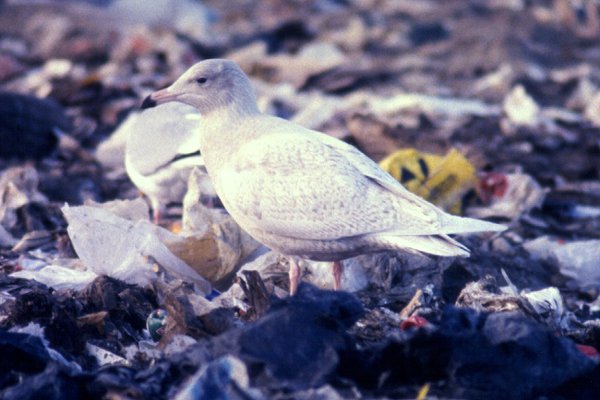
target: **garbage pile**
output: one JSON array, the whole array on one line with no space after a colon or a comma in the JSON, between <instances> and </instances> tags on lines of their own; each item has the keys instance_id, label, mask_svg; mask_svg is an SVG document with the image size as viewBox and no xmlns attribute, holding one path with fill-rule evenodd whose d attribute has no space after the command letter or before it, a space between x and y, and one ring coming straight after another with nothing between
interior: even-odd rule
<instances>
[{"instance_id":1,"label":"garbage pile","mask_svg":"<svg viewBox=\"0 0 600 400\"><path fill-rule=\"evenodd\" d=\"M0 399L137 398L213 399L474 398L597 398L600 392L600 92L598 7L595 2L543 1L290 1L242 2L231 8L227 2L186 0L149 2L118 0L104 2L8 0L0 3L0 351ZM203 120L195 110L175 103L140 111L141 102L150 92L168 85L192 64L206 58L234 59L251 78L261 110L329 134L356 146L408 189L453 214L485 219L507 225L508 231L456 238L471 250L470 258L443 258L399 251L362 255L346 260L340 290L335 292L328 263L301 260L302 282L295 296L288 296L289 259L267 248L245 233L225 210L211 184L197 143Z\"/></svg>"}]
</instances>

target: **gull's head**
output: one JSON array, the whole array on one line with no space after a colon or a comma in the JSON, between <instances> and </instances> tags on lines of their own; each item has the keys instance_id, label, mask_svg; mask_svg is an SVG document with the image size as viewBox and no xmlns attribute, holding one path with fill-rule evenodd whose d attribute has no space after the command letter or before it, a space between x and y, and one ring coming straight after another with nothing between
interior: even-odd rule
<instances>
[{"instance_id":1,"label":"gull's head","mask_svg":"<svg viewBox=\"0 0 600 400\"><path fill-rule=\"evenodd\" d=\"M252 113L257 112L256 100L249 79L235 62L222 59L210 59L197 63L191 67L169 87L155 92L148 96L142 104L142 108L150 108L167 102L178 101L194 107L203 115L208 115L213 111L226 108L239 113Z\"/></svg>"}]
</instances>

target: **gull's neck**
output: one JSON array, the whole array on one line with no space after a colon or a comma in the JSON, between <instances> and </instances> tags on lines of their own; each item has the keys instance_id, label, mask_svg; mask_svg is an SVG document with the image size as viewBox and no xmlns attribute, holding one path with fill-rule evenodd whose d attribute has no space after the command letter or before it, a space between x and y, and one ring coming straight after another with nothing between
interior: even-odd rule
<instances>
[{"instance_id":1,"label":"gull's neck","mask_svg":"<svg viewBox=\"0 0 600 400\"><path fill-rule=\"evenodd\" d=\"M231 123L237 123L246 118L258 115L260 112L254 100L253 102L237 103L232 103L227 106L219 107L211 110L210 112L202 114L203 119L212 123L220 125L223 125Z\"/></svg>"},{"instance_id":2,"label":"gull's neck","mask_svg":"<svg viewBox=\"0 0 600 400\"><path fill-rule=\"evenodd\" d=\"M220 107L202 115L200 122L202 125L200 137L200 149L205 161L206 167L210 175L210 170L213 165L221 164L226 161L227 155L234 153L245 140L250 140L257 132L252 129L244 129L244 126L248 124L248 121L261 114L256 105L255 101L242 104L231 104L227 107Z\"/></svg>"}]
</instances>

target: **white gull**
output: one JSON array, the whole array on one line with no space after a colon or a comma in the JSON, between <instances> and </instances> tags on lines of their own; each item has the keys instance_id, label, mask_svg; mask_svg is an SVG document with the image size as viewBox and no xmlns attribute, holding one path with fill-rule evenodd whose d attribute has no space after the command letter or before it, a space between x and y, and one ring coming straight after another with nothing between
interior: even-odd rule
<instances>
[{"instance_id":1,"label":"white gull","mask_svg":"<svg viewBox=\"0 0 600 400\"><path fill-rule=\"evenodd\" d=\"M203 128L200 135L200 147L207 171L224 206L241 227L257 240L276 251L291 257L290 278L290 292L294 294L299 278L298 257L321 261L333 261L334 287L339 288L342 260L359 254L387 250L408 250L443 256L469 256L469 249L447 235L489 231L503 231L504 226L481 220L450 215L410 192L369 158L352 146L342 141L283 119L263 114L258 109L250 81L237 64L221 58L198 62L167 88L153 93L144 100L143 109L175 100L195 107L202 115Z\"/></svg>"}]
</instances>

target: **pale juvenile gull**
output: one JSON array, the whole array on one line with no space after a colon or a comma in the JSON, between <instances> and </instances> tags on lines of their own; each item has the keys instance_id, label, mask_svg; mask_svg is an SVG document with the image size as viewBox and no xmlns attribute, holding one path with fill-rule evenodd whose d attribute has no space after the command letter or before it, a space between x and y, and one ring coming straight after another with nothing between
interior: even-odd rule
<instances>
[{"instance_id":1,"label":"pale juvenile gull","mask_svg":"<svg viewBox=\"0 0 600 400\"><path fill-rule=\"evenodd\" d=\"M127 136L125 156L125 165L127 174L138 189L146 195L149 201L153 212L154 222L158 223L161 215L169 203L181 203L187 189L188 178L194 166L203 168L203 162L199 151L200 115L196 109L181 103L170 103L141 113L133 116L126 122Z\"/></svg>"},{"instance_id":2,"label":"pale juvenile gull","mask_svg":"<svg viewBox=\"0 0 600 400\"><path fill-rule=\"evenodd\" d=\"M224 206L242 228L256 239L274 250L291 257L290 278L290 292L294 292L299 280L299 269L295 256L320 261L333 261L334 287L339 289L342 260L359 254L387 250L408 250L443 256L469 256L469 249L447 235L489 231L503 231L505 227L494 223L449 215L406 189L370 159L351 145L327 135L303 127L286 120L263 114L259 111L249 79L233 61L214 59L197 63L167 88L153 93L144 100L143 108L176 101L196 107L202 115L203 128L200 135L200 147L207 171Z\"/></svg>"}]
</instances>

